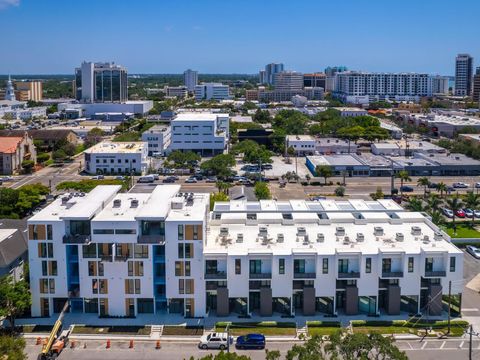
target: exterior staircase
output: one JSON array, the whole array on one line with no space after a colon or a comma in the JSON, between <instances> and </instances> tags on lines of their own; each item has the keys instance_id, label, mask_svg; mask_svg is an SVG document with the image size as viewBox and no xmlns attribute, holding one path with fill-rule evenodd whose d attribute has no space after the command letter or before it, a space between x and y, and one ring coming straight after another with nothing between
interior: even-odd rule
<instances>
[{"instance_id":1,"label":"exterior staircase","mask_svg":"<svg viewBox=\"0 0 480 360\"><path fill-rule=\"evenodd\" d=\"M152 325L151 328L150 338L155 339L160 339L161 335L162 335L164 326L162 325Z\"/></svg>"},{"instance_id":2,"label":"exterior staircase","mask_svg":"<svg viewBox=\"0 0 480 360\"><path fill-rule=\"evenodd\" d=\"M296 330L296 337L298 338L302 338L306 339L308 336L308 330L306 324L304 327L298 328Z\"/></svg>"}]
</instances>

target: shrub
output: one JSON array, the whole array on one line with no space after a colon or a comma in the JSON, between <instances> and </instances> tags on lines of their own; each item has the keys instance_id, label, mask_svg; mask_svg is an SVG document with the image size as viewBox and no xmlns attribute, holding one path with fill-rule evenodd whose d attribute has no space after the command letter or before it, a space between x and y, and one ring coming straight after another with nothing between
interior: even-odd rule
<instances>
[{"instance_id":1,"label":"shrub","mask_svg":"<svg viewBox=\"0 0 480 360\"><path fill-rule=\"evenodd\" d=\"M49 160L50 158L50 154L48 153L41 153L37 155L37 162L39 163L43 163Z\"/></svg>"},{"instance_id":2,"label":"shrub","mask_svg":"<svg viewBox=\"0 0 480 360\"><path fill-rule=\"evenodd\" d=\"M340 186L335 189L335 194L336 196L343 197L345 194L345 187L341 186Z\"/></svg>"},{"instance_id":3,"label":"shrub","mask_svg":"<svg viewBox=\"0 0 480 360\"><path fill-rule=\"evenodd\" d=\"M307 326L310 327L336 327L340 328L341 327L341 323L338 321L307 321Z\"/></svg>"}]
</instances>

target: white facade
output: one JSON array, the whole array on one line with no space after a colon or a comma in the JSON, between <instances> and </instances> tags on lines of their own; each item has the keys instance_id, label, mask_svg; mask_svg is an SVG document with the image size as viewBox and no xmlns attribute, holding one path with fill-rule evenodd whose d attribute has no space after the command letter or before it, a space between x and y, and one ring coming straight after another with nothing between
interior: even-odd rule
<instances>
[{"instance_id":1,"label":"white facade","mask_svg":"<svg viewBox=\"0 0 480 360\"><path fill-rule=\"evenodd\" d=\"M351 107L343 107L339 108L334 108L339 111L341 116L344 117L352 117L368 115L368 114L367 110L359 108Z\"/></svg>"},{"instance_id":2,"label":"white facade","mask_svg":"<svg viewBox=\"0 0 480 360\"><path fill-rule=\"evenodd\" d=\"M148 152L147 144L143 142L114 142L104 141L89 148L84 152L85 164L85 171L90 174L128 174L132 173L142 174L147 170L148 166L147 156Z\"/></svg>"},{"instance_id":3,"label":"white facade","mask_svg":"<svg viewBox=\"0 0 480 360\"><path fill-rule=\"evenodd\" d=\"M196 85L194 90L195 92L195 97L196 101L209 100L214 100L218 101L230 99L229 86L219 83L203 83L199 85Z\"/></svg>"},{"instance_id":4,"label":"white facade","mask_svg":"<svg viewBox=\"0 0 480 360\"><path fill-rule=\"evenodd\" d=\"M167 87L169 86L165 87L165 93L167 97L177 97L181 99L182 99L188 96L188 91L187 87L183 86L173 87Z\"/></svg>"},{"instance_id":5,"label":"white facade","mask_svg":"<svg viewBox=\"0 0 480 360\"><path fill-rule=\"evenodd\" d=\"M299 91L303 90L304 85L303 80L303 74L299 72L291 71L283 71L274 74L274 86L276 91Z\"/></svg>"},{"instance_id":6,"label":"white facade","mask_svg":"<svg viewBox=\"0 0 480 360\"><path fill-rule=\"evenodd\" d=\"M446 76L435 75L437 76L432 76L432 93L435 94L448 94L449 92L449 78Z\"/></svg>"},{"instance_id":7,"label":"white facade","mask_svg":"<svg viewBox=\"0 0 480 360\"><path fill-rule=\"evenodd\" d=\"M66 111L69 109L82 109L86 117L91 117L98 113L132 113L138 115L144 115L148 113L153 107L153 101L149 100L141 100L137 101L127 101L123 103L62 103L58 104L58 111Z\"/></svg>"},{"instance_id":8,"label":"white facade","mask_svg":"<svg viewBox=\"0 0 480 360\"><path fill-rule=\"evenodd\" d=\"M140 313L167 312L199 317L215 313L219 316L235 313L272 316L274 312L289 315L384 313L395 315L421 312L428 309L431 315L441 311L441 294L448 293L448 282L452 280L452 294L460 294L463 288L463 253L449 242L450 238L420 213L407 212L391 200L368 201L360 200L311 202L302 200L216 203L213 212L208 213L208 194L182 194L178 185L164 185L155 187L152 193L119 193L120 186L99 186L86 195L61 197L29 219L29 253L33 316L49 316L70 297L71 311L95 313L104 316L135 316Z\"/></svg>"},{"instance_id":9,"label":"white facade","mask_svg":"<svg viewBox=\"0 0 480 360\"><path fill-rule=\"evenodd\" d=\"M316 140L313 136L307 135L286 135L286 149L290 148L290 147L294 149L296 154L300 155L309 154L314 154L316 145Z\"/></svg>"},{"instance_id":10,"label":"white facade","mask_svg":"<svg viewBox=\"0 0 480 360\"><path fill-rule=\"evenodd\" d=\"M142 141L147 143L148 149L148 155L151 156L155 153L163 154L170 144L171 138L170 126L157 125L145 131L142 135Z\"/></svg>"},{"instance_id":11,"label":"white facade","mask_svg":"<svg viewBox=\"0 0 480 360\"><path fill-rule=\"evenodd\" d=\"M176 150L187 151L193 151L205 155L214 155L223 153L226 150L229 138L229 114L203 113L199 112L197 113L180 113L170 122L171 130L171 138L170 145L168 149L169 152Z\"/></svg>"},{"instance_id":12,"label":"white facade","mask_svg":"<svg viewBox=\"0 0 480 360\"><path fill-rule=\"evenodd\" d=\"M198 81L198 72L193 70L187 69L184 73L184 83L189 92L194 92L196 85L197 87Z\"/></svg>"},{"instance_id":13,"label":"white facade","mask_svg":"<svg viewBox=\"0 0 480 360\"><path fill-rule=\"evenodd\" d=\"M30 120L36 118L47 118L47 107L31 107L33 108L16 109L4 110L2 115L2 111L0 109L0 116L10 115L13 120Z\"/></svg>"}]
</instances>

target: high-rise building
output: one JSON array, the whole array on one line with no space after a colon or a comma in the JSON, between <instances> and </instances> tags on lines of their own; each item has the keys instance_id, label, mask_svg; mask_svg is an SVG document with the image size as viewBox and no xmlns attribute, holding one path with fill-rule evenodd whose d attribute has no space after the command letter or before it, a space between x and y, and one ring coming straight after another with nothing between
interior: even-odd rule
<instances>
[{"instance_id":1,"label":"high-rise building","mask_svg":"<svg viewBox=\"0 0 480 360\"><path fill-rule=\"evenodd\" d=\"M195 88L198 84L198 72L190 69L184 71L184 83L187 88L188 92L194 92Z\"/></svg>"},{"instance_id":2,"label":"high-rise building","mask_svg":"<svg viewBox=\"0 0 480 360\"><path fill-rule=\"evenodd\" d=\"M455 96L470 96L472 88L473 64L473 58L468 54L460 54L456 56L455 69Z\"/></svg>"},{"instance_id":3,"label":"high-rise building","mask_svg":"<svg viewBox=\"0 0 480 360\"><path fill-rule=\"evenodd\" d=\"M75 69L76 99L86 103L98 103L117 102L122 103L128 101L128 86L127 71L125 67L111 63L105 63L83 62L80 68Z\"/></svg>"},{"instance_id":4,"label":"high-rise building","mask_svg":"<svg viewBox=\"0 0 480 360\"><path fill-rule=\"evenodd\" d=\"M209 100L214 100L218 101L230 99L229 86L219 83L203 83L194 87L196 88L194 89L196 101Z\"/></svg>"},{"instance_id":5,"label":"high-rise building","mask_svg":"<svg viewBox=\"0 0 480 360\"><path fill-rule=\"evenodd\" d=\"M307 74L303 74L304 82L304 87L320 87L325 89L326 81L326 75L323 73L311 73Z\"/></svg>"},{"instance_id":6,"label":"high-rise building","mask_svg":"<svg viewBox=\"0 0 480 360\"><path fill-rule=\"evenodd\" d=\"M473 94L472 92L473 101L478 102L480 102L480 67L478 67L477 66L475 75L473 77Z\"/></svg>"},{"instance_id":7,"label":"high-rise building","mask_svg":"<svg viewBox=\"0 0 480 360\"><path fill-rule=\"evenodd\" d=\"M335 79L335 74L347 71L347 67L343 66L336 66L334 67L327 67L325 70L326 79L325 82L325 91L329 91L331 92L335 91L335 84L336 86Z\"/></svg>"},{"instance_id":8,"label":"high-rise building","mask_svg":"<svg viewBox=\"0 0 480 360\"><path fill-rule=\"evenodd\" d=\"M16 98L13 85L11 79L10 74L7 83L4 99L7 100L11 101L15 101L16 99Z\"/></svg>"},{"instance_id":9,"label":"high-rise building","mask_svg":"<svg viewBox=\"0 0 480 360\"><path fill-rule=\"evenodd\" d=\"M264 70L260 70L259 73L259 83L262 84L262 85L266 83L266 71Z\"/></svg>"},{"instance_id":10,"label":"high-rise building","mask_svg":"<svg viewBox=\"0 0 480 360\"><path fill-rule=\"evenodd\" d=\"M26 93L27 101L29 100L38 102L42 101L43 97L43 87L41 81L26 80L24 81L18 81L14 82L15 90L18 92Z\"/></svg>"},{"instance_id":11,"label":"high-rise building","mask_svg":"<svg viewBox=\"0 0 480 360\"><path fill-rule=\"evenodd\" d=\"M449 79L447 76L435 75L436 76L432 76L432 93L435 94L448 94L449 90Z\"/></svg>"},{"instance_id":12,"label":"high-rise building","mask_svg":"<svg viewBox=\"0 0 480 360\"><path fill-rule=\"evenodd\" d=\"M265 66L265 74L264 83L270 85L275 85L274 82L275 81L274 77L276 73L283 72L284 70L284 64L282 63L270 63Z\"/></svg>"},{"instance_id":13,"label":"high-rise building","mask_svg":"<svg viewBox=\"0 0 480 360\"><path fill-rule=\"evenodd\" d=\"M300 91L304 88L303 81L303 74L299 72L293 71L283 71L274 74L274 87L276 91Z\"/></svg>"}]
</instances>

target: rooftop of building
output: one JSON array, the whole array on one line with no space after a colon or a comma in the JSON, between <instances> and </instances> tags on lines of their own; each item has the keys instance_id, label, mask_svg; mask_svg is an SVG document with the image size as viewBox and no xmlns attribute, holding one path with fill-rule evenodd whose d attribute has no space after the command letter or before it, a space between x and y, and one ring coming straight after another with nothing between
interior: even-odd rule
<instances>
[{"instance_id":1,"label":"rooftop of building","mask_svg":"<svg viewBox=\"0 0 480 360\"><path fill-rule=\"evenodd\" d=\"M0 268L6 268L27 251L26 221L20 220L0 219Z\"/></svg>"},{"instance_id":2,"label":"rooftop of building","mask_svg":"<svg viewBox=\"0 0 480 360\"><path fill-rule=\"evenodd\" d=\"M348 140L337 138L316 138L316 141L317 145L322 146L330 146L335 145L348 146ZM352 143L350 144L352 148L356 147L356 144Z\"/></svg>"},{"instance_id":3,"label":"rooftop of building","mask_svg":"<svg viewBox=\"0 0 480 360\"><path fill-rule=\"evenodd\" d=\"M480 126L480 118L470 117L463 114L446 114L426 114L428 115L420 114L411 114L410 117L414 118L418 118L424 121L431 123L443 123L452 125L473 126Z\"/></svg>"},{"instance_id":4,"label":"rooftop of building","mask_svg":"<svg viewBox=\"0 0 480 360\"><path fill-rule=\"evenodd\" d=\"M10 137L14 138L19 137L23 137L26 131L30 137L36 140L60 140L65 138L71 134L74 130L66 128L62 129L57 128L57 129L50 128L50 129L26 130L0 130L0 137Z\"/></svg>"},{"instance_id":5,"label":"rooftop of building","mask_svg":"<svg viewBox=\"0 0 480 360\"><path fill-rule=\"evenodd\" d=\"M410 140L400 139L402 140L388 140L371 144L378 149L406 149L407 145L410 150L421 150L437 152L445 152L445 149L428 141Z\"/></svg>"},{"instance_id":6,"label":"rooftop of building","mask_svg":"<svg viewBox=\"0 0 480 360\"><path fill-rule=\"evenodd\" d=\"M358 158L363 162L368 165L372 167L379 167L384 168L386 167L391 168L392 164L390 160L386 157L365 152L364 152L357 154Z\"/></svg>"},{"instance_id":7,"label":"rooftop of building","mask_svg":"<svg viewBox=\"0 0 480 360\"><path fill-rule=\"evenodd\" d=\"M183 113L179 113L173 120L172 118L172 122L179 121L216 121L218 117L229 117L229 115L225 113L216 113L194 112L185 112Z\"/></svg>"},{"instance_id":8,"label":"rooftop of building","mask_svg":"<svg viewBox=\"0 0 480 360\"><path fill-rule=\"evenodd\" d=\"M478 166L480 165L480 161L469 157L463 154L457 153L452 153L450 154L430 154L429 159L430 160L442 166L455 165L459 166L464 165L473 165Z\"/></svg>"},{"instance_id":9,"label":"rooftop of building","mask_svg":"<svg viewBox=\"0 0 480 360\"><path fill-rule=\"evenodd\" d=\"M2 138L0 135L0 153L10 154L15 152L22 141L24 137L7 137L3 136Z\"/></svg>"},{"instance_id":10,"label":"rooftop of building","mask_svg":"<svg viewBox=\"0 0 480 360\"><path fill-rule=\"evenodd\" d=\"M355 111L367 113L368 112L364 109L356 107L337 107L333 109L340 111L341 112L350 112Z\"/></svg>"},{"instance_id":11,"label":"rooftop of building","mask_svg":"<svg viewBox=\"0 0 480 360\"><path fill-rule=\"evenodd\" d=\"M309 156L307 157L315 166L320 165L341 166L339 165L352 166L366 166L355 157L351 154L331 154L329 155L321 155Z\"/></svg>"},{"instance_id":12,"label":"rooftop of building","mask_svg":"<svg viewBox=\"0 0 480 360\"><path fill-rule=\"evenodd\" d=\"M286 135L287 141L315 141L315 139L313 136L309 135Z\"/></svg>"},{"instance_id":13,"label":"rooftop of building","mask_svg":"<svg viewBox=\"0 0 480 360\"><path fill-rule=\"evenodd\" d=\"M234 122L245 123L249 123L253 122L252 117L250 116L246 116L239 115L231 117L231 121Z\"/></svg>"},{"instance_id":14,"label":"rooftop of building","mask_svg":"<svg viewBox=\"0 0 480 360\"><path fill-rule=\"evenodd\" d=\"M143 134L164 132L168 130L170 127L169 125L163 124L157 124L147 130L143 132Z\"/></svg>"},{"instance_id":15,"label":"rooftop of building","mask_svg":"<svg viewBox=\"0 0 480 360\"><path fill-rule=\"evenodd\" d=\"M326 200L317 202L298 201L278 202L271 201L256 203L249 203L244 201L225 203L216 203L211 218L204 253L215 255L223 254L227 255L282 255L351 254L365 253L375 255L379 253L406 254L426 252L443 253L447 252L460 253L458 249L449 242L448 234L443 233L422 214L417 212L406 212L397 204L390 200L370 201L357 200L341 201Z\"/></svg>"},{"instance_id":16,"label":"rooftop of building","mask_svg":"<svg viewBox=\"0 0 480 360\"><path fill-rule=\"evenodd\" d=\"M476 141L480 141L480 134L458 134L462 137L471 139Z\"/></svg>"},{"instance_id":17,"label":"rooftop of building","mask_svg":"<svg viewBox=\"0 0 480 360\"><path fill-rule=\"evenodd\" d=\"M135 153L142 152L145 146L145 142L117 142L103 141L85 150L85 153L110 153L114 154L119 153Z\"/></svg>"}]
</instances>

